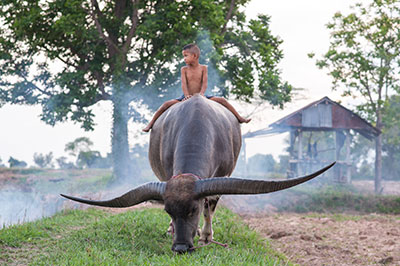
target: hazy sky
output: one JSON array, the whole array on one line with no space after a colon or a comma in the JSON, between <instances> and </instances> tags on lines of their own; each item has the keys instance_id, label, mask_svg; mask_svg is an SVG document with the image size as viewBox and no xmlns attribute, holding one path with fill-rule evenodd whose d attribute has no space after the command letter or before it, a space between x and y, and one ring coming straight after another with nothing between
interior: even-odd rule
<instances>
[{"instance_id":1,"label":"hazy sky","mask_svg":"<svg viewBox=\"0 0 400 266\"><path fill-rule=\"evenodd\" d=\"M357 1L343 0L328 1L314 0L297 1L293 0L282 0L278 1L266 0L254 0L245 8L249 18L254 17L260 13L271 15L271 29L273 34L279 36L284 41L281 47L284 53L284 58L280 65L283 79L296 87L306 89L302 96L286 106L285 110L272 110L268 108L254 115L251 123L242 126L242 133L267 127L267 125L315 100L327 96L334 100L339 100L339 93L331 91L331 81L325 72L316 68L313 60L308 58L307 54L311 52L321 55L327 50L329 43L329 34L325 26L331 19L334 13L338 11L345 13L349 12L349 7ZM11 155L16 159L26 161L29 165L33 165L33 156L35 152L47 154L52 151L55 158L65 155L64 148L66 143L72 141L78 137L87 136L95 143L93 149L98 150L104 155L111 150L110 146L111 126L111 105L103 103L95 106L95 121L97 125L93 132L86 132L77 125L70 123L59 124L54 127L49 126L40 120L40 107L13 106L7 105L0 108L0 119L1 123L0 136L0 158L5 165ZM272 137L265 137L246 141L248 155L250 156L256 153L270 153L276 155L282 152L284 134ZM138 133L140 128L130 127L130 139L146 139L150 135ZM234 103L244 116L249 111ZM344 100L344 105L351 108L351 106Z\"/></svg>"}]
</instances>

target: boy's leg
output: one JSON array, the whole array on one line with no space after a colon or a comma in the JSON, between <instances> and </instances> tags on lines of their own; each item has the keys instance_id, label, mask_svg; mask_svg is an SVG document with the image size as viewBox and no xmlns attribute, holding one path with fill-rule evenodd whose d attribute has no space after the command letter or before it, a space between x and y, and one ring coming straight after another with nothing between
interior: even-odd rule
<instances>
[{"instance_id":1,"label":"boy's leg","mask_svg":"<svg viewBox=\"0 0 400 266\"><path fill-rule=\"evenodd\" d=\"M149 124L141 131L147 132L151 131L150 130L153 126L155 122L161 115L164 112L170 107L174 104L179 102L179 100L173 99L175 100L170 100L166 102L164 102L162 106L157 110Z\"/></svg>"},{"instance_id":2,"label":"boy's leg","mask_svg":"<svg viewBox=\"0 0 400 266\"><path fill-rule=\"evenodd\" d=\"M219 97L211 97L213 98L209 98L209 99L217 102L223 105L224 106L233 113L236 117L238 119L239 123L247 123L251 121L251 118L247 119L243 118L234 108L225 98Z\"/></svg>"}]
</instances>

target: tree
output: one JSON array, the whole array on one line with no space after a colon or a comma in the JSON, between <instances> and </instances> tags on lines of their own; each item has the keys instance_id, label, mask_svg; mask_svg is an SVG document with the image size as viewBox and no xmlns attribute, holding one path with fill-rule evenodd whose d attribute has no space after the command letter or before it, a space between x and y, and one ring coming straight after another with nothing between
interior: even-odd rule
<instances>
[{"instance_id":1,"label":"tree","mask_svg":"<svg viewBox=\"0 0 400 266\"><path fill-rule=\"evenodd\" d=\"M145 103L154 108L179 85L179 72L182 62L180 53L183 45L195 41L198 35L205 55L202 60L210 66L209 90L220 92L226 96L230 94L247 101L256 96L282 107L283 103L290 100L291 86L281 81L277 64L281 59L280 40L269 32L269 17L261 16L256 20L246 21L243 8L249 0L196 0L192 1L118 0L67 0L39 1L3 0L0 5L0 97L0 101L15 104L40 104L42 108L41 119L50 125L68 120L78 122L87 130L94 129L92 106L101 101L111 101L113 106L112 147L114 170L117 177L123 179L129 177L128 119L140 120L141 116L137 108L132 107L131 103L140 104Z\"/></svg>"},{"instance_id":2,"label":"tree","mask_svg":"<svg viewBox=\"0 0 400 266\"><path fill-rule=\"evenodd\" d=\"M10 168L18 167L21 168L25 168L27 165L27 163L23 161L20 161L10 156L10 157L8 161L8 162L10 166Z\"/></svg>"},{"instance_id":3,"label":"tree","mask_svg":"<svg viewBox=\"0 0 400 266\"><path fill-rule=\"evenodd\" d=\"M89 138L85 137L81 137L77 138L73 141L66 144L64 150L65 152L69 152L69 154L73 156L77 156L82 152L87 152L91 150L91 146L93 146L93 143Z\"/></svg>"},{"instance_id":4,"label":"tree","mask_svg":"<svg viewBox=\"0 0 400 266\"><path fill-rule=\"evenodd\" d=\"M330 75L333 79L333 89L337 89L340 85L344 86L343 96L350 96L359 97L365 101L357 106L358 112L365 118L376 126L379 130L383 130L382 115L382 110L390 94L398 93L400 89L399 73L400 59L400 6L398 0L374 0L368 5L357 4L351 8L355 11L348 15L343 15L339 12L334 15L333 21L326 26L331 32L331 40L329 49L322 59L316 62L317 66L328 69ZM381 181L382 177L382 134L375 139L375 192L380 193L382 189Z\"/></svg>"},{"instance_id":5,"label":"tree","mask_svg":"<svg viewBox=\"0 0 400 266\"><path fill-rule=\"evenodd\" d=\"M79 137L73 141L66 144L64 151L69 152L69 155L76 157L76 166L82 168L109 168L111 167L108 156L105 158L102 157L99 151L95 151L91 149L93 145L93 143L89 138L85 137ZM61 157L57 159L60 168L69 168L74 167L73 164L66 161L67 157Z\"/></svg>"},{"instance_id":6,"label":"tree","mask_svg":"<svg viewBox=\"0 0 400 266\"><path fill-rule=\"evenodd\" d=\"M110 168L111 166L108 162L107 158L103 158L100 153L99 151L94 151L90 150L88 151L81 151L78 155L77 159L77 163L78 167L89 168Z\"/></svg>"},{"instance_id":7,"label":"tree","mask_svg":"<svg viewBox=\"0 0 400 266\"><path fill-rule=\"evenodd\" d=\"M46 168L46 167L50 168L54 167L53 162L53 153L51 152L49 153L44 155L40 153L41 154L34 153L34 163L39 166L38 167L42 168Z\"/></svg>"}]
</instances>

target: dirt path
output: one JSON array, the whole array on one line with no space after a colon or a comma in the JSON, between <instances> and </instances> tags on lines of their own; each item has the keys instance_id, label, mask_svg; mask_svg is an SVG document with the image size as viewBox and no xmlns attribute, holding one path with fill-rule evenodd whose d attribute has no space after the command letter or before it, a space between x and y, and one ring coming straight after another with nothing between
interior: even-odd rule
<instances>
[{"instance_id":1,"label":"dirt path","mask_svg":"<svg viewBox=\"0 0 400 266\"><path fill-rule=\"evenodd\" d=\"M306 214L284 213L259 216L243 216L246 223L253 229L270 240L272 247L285 254L290 261L302 265L380 265L384 264L389 265L400 265L400 216L368 215L361 216L316 214L314 213Z\"/></svg>"}]
</instances>

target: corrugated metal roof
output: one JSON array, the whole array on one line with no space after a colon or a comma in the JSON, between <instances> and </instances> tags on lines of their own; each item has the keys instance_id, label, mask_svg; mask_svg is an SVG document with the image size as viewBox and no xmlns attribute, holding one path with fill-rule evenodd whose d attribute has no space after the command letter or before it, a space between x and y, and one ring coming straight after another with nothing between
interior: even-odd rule
<instances>
[{"instance_id":1,"label":"corrugated metal roof","mask_svg":"<svg viewBox=\"0 0 400 266\"><path fill-rule=\"evenodd\" d=\"M352 129L370 139L382 133L378 129L355 113L336 102L333 101L327 97L323 97L322 99L311 103L304 107L286 116L271 124L269 127L281 132L288 131L294 128L301 129L307 131L318 131L342 129ZM249 133L249 137L265 134L264 133L265 129Z\"/></svg>"}]
</instances>

